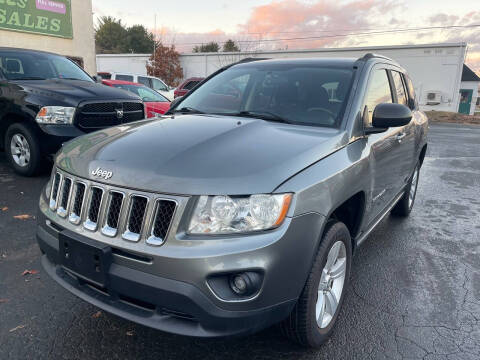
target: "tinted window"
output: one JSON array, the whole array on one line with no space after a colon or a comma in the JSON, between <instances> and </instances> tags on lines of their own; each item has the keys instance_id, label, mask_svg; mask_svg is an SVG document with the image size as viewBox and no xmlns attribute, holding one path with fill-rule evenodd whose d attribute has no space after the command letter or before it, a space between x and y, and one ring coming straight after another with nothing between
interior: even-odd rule
<instances>
[{"instance_id":1,"label":"tinted window","mask_svg":"<svg viewBox=\"0 0 480 360\"><path fill-rule=\"evenodd\" d=\"M150 78L139 76L138 79L138 83L140 83L146 86L151 88L152 87L151 80Z\"/></svg>"},{"instance_id":2,"label":"tinted window","mask_svg":"<svg viewBox=\"0 0 480 360\"><path fill-rule=\"evenodd\" d=\"M163 91L167 91L168 89L166 85L161 81L157 79L152 79L153 87L153 89Z\"/></svg>"},{"instance_id":3,"label":"tinted window","mask_svg":"<svg viewBox=\"0 0 480 360\"><path fill-rule=\"evenodd\" d=\"M309 125L336 127L340 126L344 106L347 100L353 74L353 70L345 68L325 68L313 65L303 65L287 63L283 64L252 64L236 66L221 73L204 83L178 105L178 109L189 107L208 113L231 115L246 111L254 113L280 117L291 123ZM331 98L329 92L323 85L335 83L336 96Z\"/></svg>"},{"instance_id":4,"label":"tinted window","mask_svg":"<svg viewBox=\"0 0 480 360\"><path fill-rule=\"evenodd\" d=\"M30 79L37 80L58 78L56 79L69 79L89 81L94 81L85 72L70 60L64 57L56 55L43 53L4 52L0 52L0 68L7 79L12 80Z\"/></svg>"},{"instance_id":5,"label":"tinted window","mask_svg":"<svg viewBox=\"0 0 480 360\"><path fill-rule=\"evenodd\" d=\"M403 83L402 78L400 73L396 71L391 71L391 73L394 83L396 91L397 99L397 103L405 105L407 105L407 97Z\"/></svg>"},{"instance_id":6,"label":"tinted window","mask_svg":"<svg viewBox=\"0 0 480 360\"><path fill-rule=\"evenodd\" d=\"M386 70L382 69L383 70L374 70L369 82L367 91L365 104L368 108L368 122L367 126L370 126L371 124L373 112L376 106L381 103L393 103L392 98L390 86Z\"/></svg>"},{"instance_id":7,"label":"tinted window","mask_svg":"<svg viewBox=\"0 0 480 360\"><path fill-rule=\"evenodd\" d=\"M198 81L191 81L187 83L187 84L182 88L186 90L190 90L194 87L200 82Z\"/></svg>"},{"instance_id":8,"label":"tinted window","mask_svg":"<svg viewBox=\"0 0 480 360\"><path fill-rule=\"evenodd\" d=\"M133 76L131 75L127 75L117 74L115 77L116 80L127 81L133 82Z\"/></svg>"}]
</instances>

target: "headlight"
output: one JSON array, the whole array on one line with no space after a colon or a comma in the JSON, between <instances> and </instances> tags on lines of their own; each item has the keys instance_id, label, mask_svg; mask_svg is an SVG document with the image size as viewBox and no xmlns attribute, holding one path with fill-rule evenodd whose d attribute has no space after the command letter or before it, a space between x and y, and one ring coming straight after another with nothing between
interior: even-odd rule
<instances>
[{"instance_id":1,"label":"headlight","mask_svg":"<svg viewBox=\"0 0 480 360\"><path fill-rule=\"evenodd\" d=\"M75 111L75 107L46 106L48 107L42 107L38 113L36 117L36 122L43 124L72 124L74 116Z\"/></svg>"},{"instance_id":2,"label":"headlight","mask_svg":"<svg viewBox=\"0 0 480 360\"><path fill-rule=\"evenodd\" d=\"M197 203L190 223L188 232L191 234L220 234L237 233L271 229L281 225L288 211L293 194L280 194L276 195L260 194L247 197L213 196L200 196Z\"/></svg>"}]
</instances>

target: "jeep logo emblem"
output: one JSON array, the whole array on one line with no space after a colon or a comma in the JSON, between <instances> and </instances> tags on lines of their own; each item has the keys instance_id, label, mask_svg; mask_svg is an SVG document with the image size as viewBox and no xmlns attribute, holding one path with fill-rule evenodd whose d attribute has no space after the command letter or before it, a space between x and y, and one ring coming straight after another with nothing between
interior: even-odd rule
<instances>
[{"instance_id":1,"label":"jeep logo emblem","mask_svg":"<svg viewBox=\"0 0 480 360\"><path fill-rule=\"evenodd\" d=\"M105 170L103 170L99 167L90 173L93 174L91 175L102 178L106 180L110 179L113 175L113 172Z\"/></svg>"},{"instance_id":2,"label":"jeep logo emblem","mask_svg":"<svg viewBox=\"0 0 480 360\"><path fill-rule=\"evenodd\" d=\"M116 109L116 115L118 119L122 119L124 115L124 113L123 109Z\"/></svg>"}]
</instances>

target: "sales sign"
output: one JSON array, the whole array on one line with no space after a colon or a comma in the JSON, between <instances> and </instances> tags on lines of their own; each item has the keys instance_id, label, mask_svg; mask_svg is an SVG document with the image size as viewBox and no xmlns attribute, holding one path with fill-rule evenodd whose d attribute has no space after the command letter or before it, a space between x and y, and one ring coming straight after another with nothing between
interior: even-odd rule
<instances>
[{"instance_id":1,"label":"sales sign","mask_svg":"<svg viewBox=\"0 0 480 360\"><path fill-rule=\"evenodd\" d=\"M71 0L0 0L0 29L5 29L17 31L35 33L66 38L73 38L71 10Z\"/></svg>"}]
</instances>

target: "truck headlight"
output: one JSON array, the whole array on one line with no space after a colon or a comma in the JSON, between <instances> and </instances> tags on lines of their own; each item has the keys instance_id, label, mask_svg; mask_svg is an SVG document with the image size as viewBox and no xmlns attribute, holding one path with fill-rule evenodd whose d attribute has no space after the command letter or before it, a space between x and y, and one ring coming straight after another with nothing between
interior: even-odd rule
<instances>
[{"instance_id":1,"label":"truck headlight","mask_svg":"<svg viewBox=\"0 0 480 360\"><path fill-rule=\"evenodd\" d=\"M190 223L188 232L191 234L220 234L239 233L271 229L281 225L288 211L292 198L292 194L277 194L273 195L265 194L246 196L200 196L197 203Z\"/></svg>"},{"instance_id":2,"label":"truck headlight","mask_svg":"<svg viewBox=\"0 0 480 360\"><path fill-rule=\"evenodd\" d=\"M41 124L72 124L74 116L75 111L75 107L49 106L41 108L36 117L36 121Z\"/></svg>"}]
</instances>

